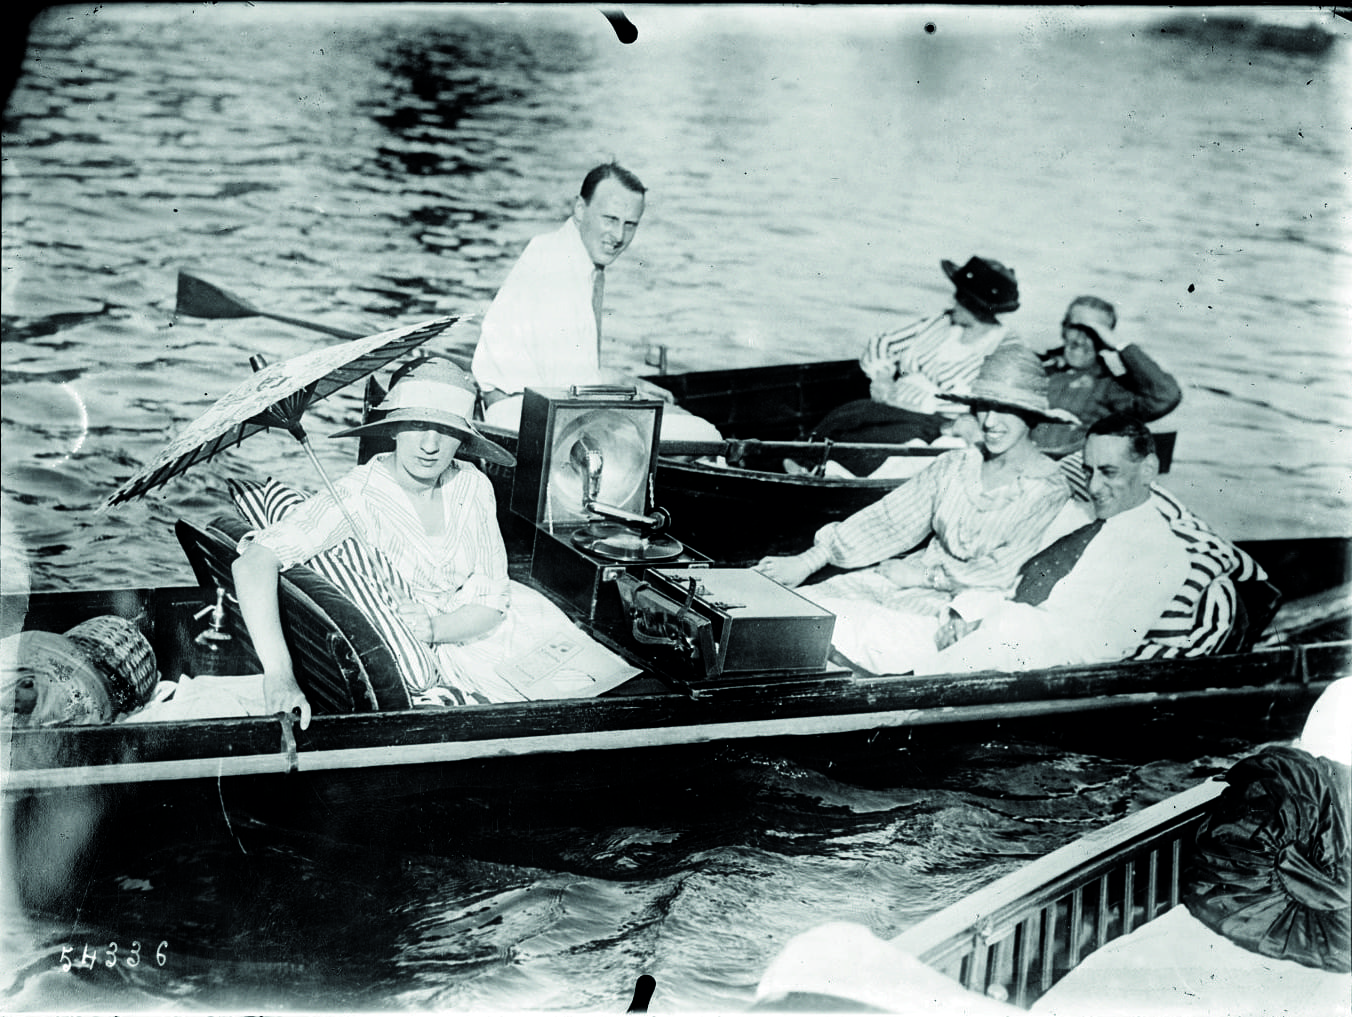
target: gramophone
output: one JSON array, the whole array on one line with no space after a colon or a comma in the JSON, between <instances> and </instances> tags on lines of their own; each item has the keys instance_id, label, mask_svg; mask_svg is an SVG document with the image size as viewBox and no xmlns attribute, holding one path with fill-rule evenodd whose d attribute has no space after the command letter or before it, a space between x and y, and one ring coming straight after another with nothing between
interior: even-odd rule
<instances>
[{"instance_id":1,"label":"gramophone","mask_svg":"<svg viewBox=\"0 0 1352 1017\"><path fill-rule=\"evenodd\" d=\"M544 587L574 604L596 623L604 584L624 572L654 564L695 566L710 559L686 547L666 530L671 520L655 503L654 482L663 403L637 398L633 389L604 386L575 386L568 389L527 389L524 393L510 511L535 524L531 576Z\"/></svg>"}]
</instances>

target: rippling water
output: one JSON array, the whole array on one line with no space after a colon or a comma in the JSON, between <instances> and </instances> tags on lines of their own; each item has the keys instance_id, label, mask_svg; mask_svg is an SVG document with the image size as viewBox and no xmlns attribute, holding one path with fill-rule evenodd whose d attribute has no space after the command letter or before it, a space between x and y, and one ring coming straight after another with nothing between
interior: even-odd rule
<instances>
[{"instance_id":1,"label":"rippling water","mask_svg":"<svg viewBox=\"0 0 1352 1017\"><path fill-rule=\"evenodd\" d=\"M37 590L192 582L170 526L220 511L227 478L307 471L289 438L261 435L138 502L99 515L101 499L246 373L253 352L275 361L316 347L315 334L261 318L207 321L174 317L176 272L190 269L268 310L368 333L446 313L482 311L527 238L563 218L584 169L614 155L651 188L642 229L607 285L607 358L639 368L650 345L668 345L674 370L849 357L872 332L940 305L949 292L937 262L982 252L1017 268L1024 306L1008 320L1037 346L1049 346L1067 300L1092 291L1120 305L1123 327L1183 382L1185 402L1167 422L1181 433L1169 486L1237 538L1347 534L1352 395L1348 164L1352 58L1345 38L1322 56L1188 42L1152 31L1153 11L635 7L638 42L623 46L596 8L435 5L130 5L54 8L37 20L4 119L3 519ZM77 910L22 916L8 998L15 1009L299 1007L432 1009L617 1007L642 970L657 975L662 1009L744 1006L763 963L788 936L826 916L853 917L893 934L953 896L1100 819L1189 783L1207 760L1154 765L995 743L962 747L927 777L911 769L865 787L773 758L726 760L659 808L485 819L463 803L428 823L440 850L384 847L388 854L225 824L228 808L165 808L148 835L102 857ZM170 939L172 965L63 974L52 965L63 942L134 936ZM355 389L313 408L306 422L333 473L350 464L351 447L321 440L360 413ZM1012 765L1030 802L1012 815L971 786L1007 787ZM452 332L449 346L472 349L474 325Z\"/></svg>"}]
</instances>

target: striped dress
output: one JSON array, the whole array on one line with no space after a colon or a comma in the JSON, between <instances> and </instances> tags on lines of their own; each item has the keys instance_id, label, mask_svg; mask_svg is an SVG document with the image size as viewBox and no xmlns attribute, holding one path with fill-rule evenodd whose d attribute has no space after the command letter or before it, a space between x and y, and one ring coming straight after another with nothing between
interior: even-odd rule
<instances>
[{"instance_id":1,"label":"striped dress","mask_svg":"<svg viewBox=\"0 0 1352 1017\"><path fill-rule=\"evenodd\" d=\"M497 522L495 497L489 480L471 464L457 460L441 487L444 526L440 534L428 535L406 494L383 464L393 456L385 453L352 470L334 486L371 547L382 551L413 598L434 614L448 614L465 605L476 604L504 612L503 620L474 640L432 645L441 684L457 691L452 700L499 702L596 695L639 672L581 630L542 593L508 578L506 551ZM252 536L278 556L284 568L308 560L350 538L353 529L330 495L321 492L301 502L281 519ZM446 704L436 688L412 687L415 705Z\"/></svg>"},{"instance_id":2,"label":"striped dress","mask_svg":"<svg viewBox=\"0 0 1352 1017\"><path fill-rule=\"evenodd\" d=\"M813 547L804 554L817 570L829 564L853 571L801 588L800 592L836 615L835 646L854 662L879 673L910 671L921 651L934 652L933 638L941 613L957 593L971 589L1011 592L1023 563L1037 551L1044 532L1069 498L1069 487L1061 470L1049 459L1039 455L1018 477L994 489L984 489L981 477L982 452L970 448L942 454L915 477L880 500L839 523L828 524L816 533ZM934 583L929 587L899 587L871 565L911 552Z\"/></svg>"},{"instance_id":3,"label":"striped dress","mask_svg":"<svg viewBox=\"0 0 1352 1017\"><path fill-rule=\"evenodd\" d=\"M498 528L491 482L472 465L458 460L441 489L444 525L441 533L428 536L406 492L399 487L384 464L390 453L355 468L334 484L345 507L363 530L362 539L384 552L412 590L416 599L434 613L445 614L470 603L505 611L508 606L507 554ZM351 526L333 499L325 491L308 499L256 538L278 557L284 568L303 562L353 536Z\"/></svg>"},{"instance_id":4,"label":"striped dress","mask_svg":"<svg viewBox=\"0 0 1352 1017\"><path fill-rule=\"evenodd\" d=\"M953 322L948 311L881 334L870 341L860 359L860 366L871 379L871 396L876 402L919 413L958 416L968 412L967 407L937 398L939 393L967 393L976 379L983 361L999 344L1010 336L1005 326L999 325L979 334L975 341L965 337L970 330Z\"/></svg>"}]
</instances>

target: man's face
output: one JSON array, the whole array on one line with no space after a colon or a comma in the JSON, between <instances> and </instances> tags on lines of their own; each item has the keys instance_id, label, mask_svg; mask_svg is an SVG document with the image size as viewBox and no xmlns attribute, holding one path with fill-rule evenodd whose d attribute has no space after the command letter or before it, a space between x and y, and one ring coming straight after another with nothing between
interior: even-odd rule
<instances>
[{"instance_id":1,"label":"man's face","mask_svg":"<svg viewBox=\"0 0 1352 1017\"><path fill-rule=\"evenodd\" d=\"M573 216L585 247L593 262L600 266L608 266L628 247L633 238L644 210L644 196L626 188L614 178L602 180L593 193L590 203L584 202L580 196L575 201Z\"/></svg>"},{"instance_id":2,"label":"man's face","mask_svg":"<svg viewBox=\"0 0 1352 1017\"><path fill-rule=\"evenodd\" d=\"M1092 366L1096 360L1097 352L1093 339L1074 325L1085 325L1091 327L1102 337L1111 341L1112 329L1108 315L1098 308L1081 304L1072 304L1067 311L1062 324L1062 337L1066 362L1073 369L1084 370Z\"/></svg>"},{"instance_id":3,"label":"man's face","mask_svg":"<svg viewBox=\"0 0 1352 1017\"><path fill-rule=\"evenodd\" d=\"M1098 519L1106 519L1144 503L1149 497L1151 483L1158 474L1158 458L1151 454L1137 461L1131 457L1130 440L1124 436L1094 434L1087 438L1082 452L1090 497Z\"/></svg>"}]
</instances>

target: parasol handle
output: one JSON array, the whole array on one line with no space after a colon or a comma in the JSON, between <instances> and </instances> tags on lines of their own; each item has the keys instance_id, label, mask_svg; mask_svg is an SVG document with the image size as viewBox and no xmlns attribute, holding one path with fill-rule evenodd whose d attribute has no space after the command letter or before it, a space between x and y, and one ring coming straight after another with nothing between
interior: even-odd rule
<instances>
[{"instance_id":1,"label":"parasol handle","mask_svg":"<svg viewBox=\"0 0 1352 1017\"><path fill-rule=\"evenodd\" d=\"M364 532L346 508L331 480L329 475L318 458L302 429L297 438L305 452L319 474L326 488L351 528L355 540L369 553L372 549L366 539Z\"/></svg>"}]
</instances>

